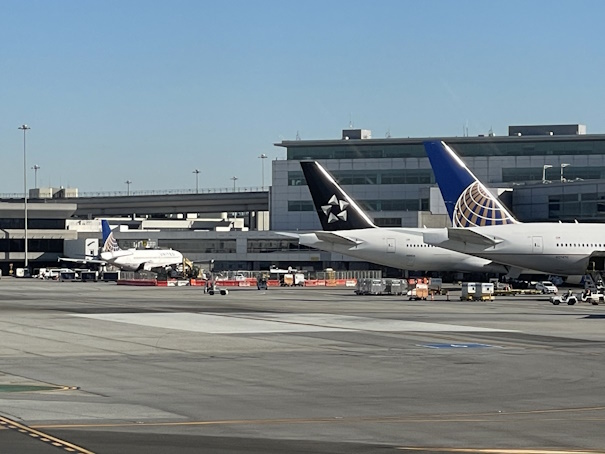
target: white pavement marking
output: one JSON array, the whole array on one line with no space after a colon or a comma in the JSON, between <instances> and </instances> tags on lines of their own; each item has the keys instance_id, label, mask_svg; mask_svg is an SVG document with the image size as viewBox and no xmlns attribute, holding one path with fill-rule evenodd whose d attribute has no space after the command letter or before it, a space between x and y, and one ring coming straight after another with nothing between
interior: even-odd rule
<instances>
[{"instance_id":1,"label":"white pavement marking","mask_svg":"<svg viewBox=\"0 0 605 454\"><path fill-rule=\"evenodd\" d=\"M73 316L113 322L125 323L159 328L216 334L247 334L270 333L346 331L407 332L511 332L506 330L468 326L410 321L381 319L364 317L331 315L327 314L288 314L258 313L231 313L227 315L215 314L178 313L82 314L72 314Z\"/></svg>"}]
</instances>

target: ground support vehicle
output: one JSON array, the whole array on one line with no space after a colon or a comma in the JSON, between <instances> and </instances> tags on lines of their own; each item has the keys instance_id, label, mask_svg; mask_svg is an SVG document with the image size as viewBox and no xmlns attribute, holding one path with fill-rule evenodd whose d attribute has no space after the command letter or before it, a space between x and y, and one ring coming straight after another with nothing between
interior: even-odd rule
<instances>
[{"instance_id":1,"label":"ground support vehicle","mask_svg":"<svg viewBox=\"0 0 605 454\"><path fill-rule=\"evenodd\" d=\"M569 305L575 305L578 301L577 297L576 297L571 290L566 293L561 295L552 295L550 298L550 302L554 305L558 305L563 303Z\"/></svg>"},{"instance_id":2,"label":"ground support vehicle","mask_svg":"<svg viewBox=\"0 0 605 454\"><path fill-rule=\"evenodd\" d=\"M605 302L605 295L602 293L593 292L589 289L585 289L580 295L580 298L582 302L588 302L592 304L593 305L597 305L601 302Z\"/></svg>"},{"instance_id":3,"label":"ground support vehicle","mask_svg":"<svg viewBox=\"0 0 605 454\"><path fill-rule=\"evenodd\" d=\"M421 283L417 283L415 287L407 291L407 295L409 300L426 300L429 295L428 284Z\"/></svg>"},{"instance_id":4,"label":"ground support vehicle","mask_svg":"<svg viewBox=\"0 0 605 454\"><path fill-rule=\"evenodd\" d=\"M260 290L267 290L268 288L268 284L267 277L263 275L257 277L257 289Z\"/></svg>"},{"instance_id":5,"label":"ground support vehicle","mask_svg":"<svg viewBox=\"0 0 605 454\"><path fill-rule=\"evenodd\" d=\"M229 294L227 289L217 287L215 278L212 278L206 281L206 285L204 288L204 293L209 293L207 294L213 295L216 293L220 293L221 295L225 295Z\"/></svg>"}]
</instances>

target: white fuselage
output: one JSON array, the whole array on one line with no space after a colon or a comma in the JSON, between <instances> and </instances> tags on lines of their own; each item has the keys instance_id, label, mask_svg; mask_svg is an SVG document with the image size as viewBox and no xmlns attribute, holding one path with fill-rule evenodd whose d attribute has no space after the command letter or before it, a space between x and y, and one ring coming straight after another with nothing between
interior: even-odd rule
<instances>
[{"instance_id":1,"label":"white fuselage","mask_svg":"<svg viewBox=\"0 0 605 454\"><path fill-rule=\"evenodd\" d=\"M331 232L358 242L358 244L344 244L336 242L320 240L315 233L306 233L298 235L300 244L322 250L340 253L366 261L378 264L406 270L429 271L476 272L507 273L506 267L488 260L433 246L424 242L423 231L436 229L405 229L369 228L367 229L347 230Z\"/></svg>"},{"instance_id":2,"label":"white fuselage","mask_svg":"<svg viewBox=\"0 0 605 454\"><path fill-rule=\"evenodd\" d=\"M447 229L441 229L441 234L428 233L424 238L431 244L516 267L537 270L548 274L567 275L583 275L590 266L590 257L594 252L603 257L605 249L605 225L599 224L543 223L520 223L507 225L476 227L466 228L495 241L495 245L481 244L471 241L464 242L457 239L452 239L453 235L448 233Z\"/></svg>"},{"instance_id":3,"label":"white fuselage","mask_svg":"<svg viewBox=\"0 0 605 454\"><path fill-rule=\"evenodd\" d=\"M175 250L151 249L130 249L128 250L120 250L113 252L105 252L101 253L101 258L110 264L125 270L137 270L141 269L148 270L155 268L165 267L178 264L183 262L183 257L181 253Z\"/></svg>"}]
</instances>

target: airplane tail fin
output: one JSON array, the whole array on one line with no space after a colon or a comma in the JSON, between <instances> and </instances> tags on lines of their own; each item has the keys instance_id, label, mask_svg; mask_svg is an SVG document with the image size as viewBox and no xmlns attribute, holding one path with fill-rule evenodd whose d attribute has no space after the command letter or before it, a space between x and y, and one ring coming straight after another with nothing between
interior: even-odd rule
<instances>
[{"instance_id":1,"label":"airplane tail fin","mask_svg":"<svg viewBox=\"0 0 605 454\"><path fill-rule=\"evenodd\" d=\"M454 227L465 227L514 224L518 222L497 197L492 194L476 177L452 149L442 141L423 142L449 215Z\"/></svg>"},{"instance_id":2,"label":"airplane tail fin","mask_svg":"<svg viewBox=\"0 0 605 454\"><path fill-rule=\"evenodd\" d=\"M102 222L103 245L102 252L112 252L119 251L120 249L107 220L102 219L101 224Z\"/></svg>"},{"instance_id":3,"label":"airplane tail fin","mask_svg":"<svg viewBox=\"0 0 605 454\"><path fill-rule=\"evenodd\" d=\"M366 228L375 228L376 226L352 198L345 193L345 192L328 172L320 164L315 161L301 161L300 163L315 206L316 210L321 222L323 230L327 231L361 229Z\"/></svg>"}]
</instances>

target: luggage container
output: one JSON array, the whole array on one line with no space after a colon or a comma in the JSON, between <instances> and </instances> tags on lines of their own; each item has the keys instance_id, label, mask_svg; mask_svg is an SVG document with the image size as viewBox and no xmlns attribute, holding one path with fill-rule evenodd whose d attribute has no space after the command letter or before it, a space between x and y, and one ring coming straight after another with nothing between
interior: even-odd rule
<instances>
[{"instance_id":1,"label":"luggage container","mask_svg":"<svg viewBox=\"0 0 605 454\"><path fill-rule=\"evenodd\" d=\"M402 280L400 279L386 279L385 282L385 288L384 292L388 294L395 295L402 295L404 290L404 285Z\"/></svg>"},{"instance_id":2,"label":"luggage container","mask_svg":"<svg viewBox=\"0 0 605 454\"><path fill-rule=\"evenodd\" d=\"M370 278L361 278L357 280L357 283L355 293L359 295L363 295L368 294L370 286L371 280Z\"/></svg>"},{"instance_id":3,"label":"luggage container","mask_svg":"<svg viewBox=\"0 0 605 454\"><path fill-rule=\"evenodd\" d=\"M469 301L474 299L474 296L476 292L476 289L477 283L471 282L466 282L462 284L460 300L465 301Z\"/></svg>"},{"instance_id":4,"label":"luggage container","mask_svg":"<svg viewBox=\"0 0 605 454\"><path fill-rule=\"evenodd\" d=\"M383 294L386 285L383 279L373 279L369 280L371 281L369 285L369 294L378 295Z\"/></svg>"},{"instance_id":5,"label":"luggage container","mask_svg":"<svg viewBox=\"0 0 605 454\"><path fill-rule=\"evenodd\" d=\"M494 283L486 283L468 282L462 284L461 294L460 299L464 301L489 301L494 300Z\"/></svg>"},{"instance_id":6,"label":"luggage container","mask_svg":"<svg viewBox=\"0 0 605 454\"><path fill-rule=\"evenodd\" d=\"M490 301L494 300L494 283L478 283L475 288L474 300L481 301Z\"/></svg>"}]
</instances>

